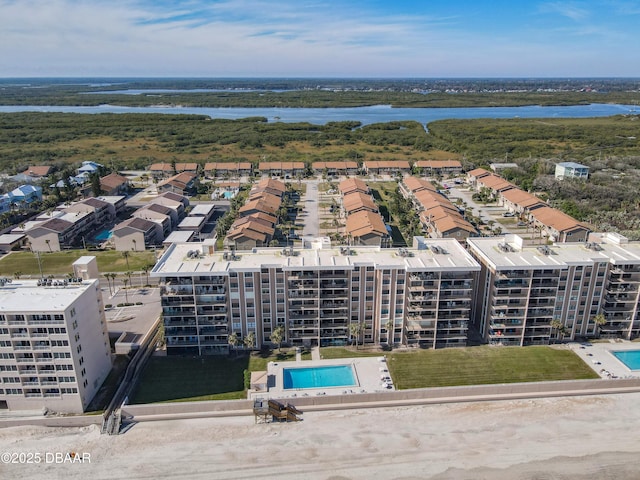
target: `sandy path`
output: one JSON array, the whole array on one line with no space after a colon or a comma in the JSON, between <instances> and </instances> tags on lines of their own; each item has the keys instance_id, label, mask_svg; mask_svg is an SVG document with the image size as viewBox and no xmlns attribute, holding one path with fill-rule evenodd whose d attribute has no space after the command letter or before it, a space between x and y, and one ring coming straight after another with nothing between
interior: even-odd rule
<instances>
[{"instance_id":1,"label":"sandy path","mask_svg":"<svg viewBox=\"0 0 640 480\"><path fill-rule=\"evenodd\" d=\"M252 417L165 421L139 423L123 435L111 437L100 435L97 427L67 429L32 427L0 429L0 452L88 452L92 463L76 464L0 465L0 478L23 479L55 478L76 479L154 479L158 478L231 479L275 478L282 479L492 479L638 479L637 457L640 452L640 394L617 395L373 409L357 411L311 412L303 415L304 421L296 424L270 424L254 425Z\"/></svg>"}]
</instances>

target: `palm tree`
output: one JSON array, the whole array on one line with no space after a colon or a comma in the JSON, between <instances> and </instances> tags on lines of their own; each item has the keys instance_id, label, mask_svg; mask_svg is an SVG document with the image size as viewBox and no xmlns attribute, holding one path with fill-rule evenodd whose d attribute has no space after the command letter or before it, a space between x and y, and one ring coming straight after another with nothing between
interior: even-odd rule
<instances>
[{"instance_id":1,"label":"palm tree","mask_svg":"<svg viewBox=\"0 0 640 480\"><path fill-rule=\"evenodd\" d=\"M278 352L282 351L281 350L281 344L284 339L284 336L285 332L284 327L281 325L275 328L272 332L270 338L271 336L271 341L277 344L278 344Z\"/></svg>"},{"instance_id":2,"label":"palm tree","mask_svg":"<svg viewBox=\"0 0 640 480\"><path fill-rule=\"evenodd\" d=\"M141 269L146 275L146 285L144 286L149 286L149 273L151 269L152 269L154 265L150 264L145 264Z\"/></svg>"},{"instance_id":3,"label":"palm tree","mask_svg":"<svg viewBox=\"0 0 640 480\"><path fill-rule=\"evenodd\" d=\"M124 272L128 279L128 282L131 286L133 289L133 284L131 279L132 273L131 271Z\"/></svg>"},{"instance_id":4,"label":"palm tree","mask_svg":"<svg viewBox=\"0 0 640 480\"><path fill-rule=\"evenodd\" d=\"M110 278L113 285L113 289L115 290L115 279L117 276L117 274L115 273L109 273L104 275L109 277L107 278Z\"/></svg>"},{"instance_id":5,"label":"palm tree","mask_svg":"<svg viewBox=\"0 0 640 480\"><path fill-rule=\"evenodd\" d=\"M358 349L358 337L360 333L361 333L363 329L363 325L360 323L351 323L349 326L349 330L350 334L355 340L356 349Z\"/></svg>"},{"instance_id":6,"label":"palm tree","mask_svg":"<svg viewBox=\"0 0 640 480\"><path fill-rule=\"evenodd\" d=\"M249 332L245 337L243 341L244 344L247 349L252 350L255 346L256 340L256 336L254 332Z\"/></svg>"},{"instance_id":7,"label":"palm tree","mask_svg":"<svg viewBox=\"0 0 640 480\"><path fill-rule=\"evenodd\" d=\"M51 246L50 244L51 240L50 239L46 239L45 241L48 247L50 253L51 252L52 252Z\"/></svg>"},{"instance_id":8,"label":"palm tree","mask_svg":"<svg viewBox=\"0 0 640 480\"><path fill-rule=\"evenodd\" d=\"M107 273L102 274L105 276L107 280L110 293L110 296L112 296L112 291L110 279L110 275L111 274Z\"/></svg>"},{"instance_id":9,"label":"palm tree","mask_svg":"<svg viewBox=\"0 0 640 480\"><path fill-rule=\"evenodd\" d=\"M562 337L564 334L565 329L564 325L561 320L557 319L555 319L550 322L550 326L552 330L556 330L558 334Z\"/></svg>"},{"instance_id":10,"label":"palm tree","mask_svg":"<svg viewBox=\"0 0 640 480\"><path fill-rule=\"evenodd\" d=\"M601 327L607 323L607 320L605 316L602 312L600 312L592 318L593 322L595 323L598 336L599 336Z\"/></svg>"},{"instance_id":11,"label":"palm tree","mask_svg":"<svg viewBox=\"0 0 640 480\"><path fill-rule=\"evenodd\" d=\"M125 297L125 303L129 303L128 301L128 297L127 284L129 281L129 279L125 278L122 281L124 285Z\"/></svg>"},{"instance_id":12,"label":"palm tree","mask_svg":"<svg viewBox=\"0 0 640 480\"><path fill-rule=\"evenodd\" d=\"M22 274L22 272L20 271L16 271L15 273L14 271L14 275L13 273L15 279L20 279L20 278Z\"/></svg>"},{"instance_id":13,"label":"palm tree","mask_svg":"<svg viewBox=\"0 0 640 480\"><path fill-rule=\"evenodd\" d=\"M232 332L228 337L228 343L236 352L237 356L237 352L236 348L239 344L239 340L238 336L236 332Z\"/></svg>"},{"instance_id":14,"label":"palm tree","mask_svg":"<svg viewBox=\"0 0 640 480\"><path fill-rule=\"evenodd\" d=\"M128 257L129 259L129 252L125 250L125 251L122 252L122 256L125 258L127 266L127 270L130 270L129 262Z\"/></svg>"},{"instance_id":15,"label":"palm tree","mask_svg":"<svg viewBox=\"0 0 640 480\"><path fill-rule=\"evenodd\" d=\"M387 343L390 349L393 347L394 339L394 322L391 318L385 323L385 327L387 332Z\"/></svg>"}]
</instances>

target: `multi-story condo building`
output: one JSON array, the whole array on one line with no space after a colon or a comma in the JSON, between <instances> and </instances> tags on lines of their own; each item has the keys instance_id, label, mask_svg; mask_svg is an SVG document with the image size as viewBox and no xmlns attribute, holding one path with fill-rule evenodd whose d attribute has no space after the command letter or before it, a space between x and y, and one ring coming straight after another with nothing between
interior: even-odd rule
<instances>
[{"instance_id":1,"label":"multi-story condo building","mask_svg":"<svg viewBox=\"0 0 640 480\"><path fill-rule=\"evenodd\" d=\"M624 237L614 234L592 234L588 242L533 246L524 246L522 238L516 235L488 238L474 238L469 241L470 252L482 265L474 307L473 317L480 332L488 342L510 345L548 344L551 339L561 337L568 339L579 337L607 336L633 338L640 334L639 292L640 278L640 244L628 242ZM605 317L606 323L600 327L593 319L601 312ZM561 322L562 328L551 327L554 320Z\"/></svg>"},{"instance_id":2,"label":"multi-story condo building","mask_svg":"<svg viewBox=\"0 0 640 480\"><path fill-rule=\"evenodd\" d=\"M67 413L83 413L111 370L111 353L98 280L85 280L75 278L70 280L16 280L0 279L0 407L12 410L48 410Z\"/></svg>"},{"instance_id":3,"label":"multi-story condo building","mask_svg":"<svg viewBox=\"0 0 640 480\"><path fill-rule=\"evenodd\" d=\"M343 345L356 340L361 344L394 343L428 347L465 346L472 302L474 281L480 267L457 241L450 239L427 240L416 236L414 248L384 249L377 247L327 247L327 242L311 242L314 247L301 249L280 249L268 248L239 252L235 251L217 252L208 244L177 244L170 246L152 271L152 275L161 278L163 315L168 354L211 354L228 352L230 333L242 339L254 333L257 347L270 342L271 332L278 326L285 327L285 342L291 345Z\"/></svg>"}]
</instances>

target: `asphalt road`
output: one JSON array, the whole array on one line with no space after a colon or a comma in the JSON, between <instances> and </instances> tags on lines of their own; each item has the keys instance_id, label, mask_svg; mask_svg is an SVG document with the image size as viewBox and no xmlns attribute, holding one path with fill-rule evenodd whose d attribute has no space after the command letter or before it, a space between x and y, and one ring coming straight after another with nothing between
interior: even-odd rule
<instances>
[{"instance_id":1,"label":"asphalt road","mask_svg":"<svg viewBox=\"0 0 640 480\"><path fill-rule=\"evenodd\" d=\"M301 199L303 206L303 211L299 216L303 222L303 227L302 236L319 236L319 225L318 184L319 180L311 180L304 183L307 185L306 194Z\"/></svg>"}]
</instances>

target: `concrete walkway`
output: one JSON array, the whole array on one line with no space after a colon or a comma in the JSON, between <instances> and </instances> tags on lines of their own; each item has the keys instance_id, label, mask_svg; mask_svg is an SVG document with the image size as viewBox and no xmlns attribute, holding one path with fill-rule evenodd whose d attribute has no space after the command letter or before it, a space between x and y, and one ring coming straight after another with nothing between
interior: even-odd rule
<instances>
[{"instance_id":1,"label":"concrete walkway","mask_svg":"<svg viewBox=\"0 0 640 480\"><path fill-rule=\"evenodd\" d=\"M315 346L317 347L312 347L311 352L311 359L314 360L312 361L321 360L321 357L319 347Z\"/></svg>"}]
</instances>

